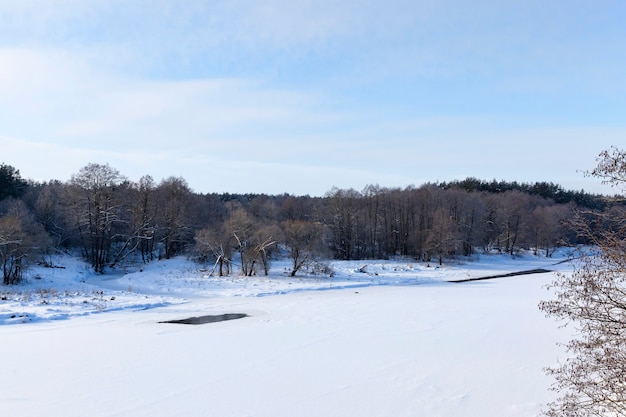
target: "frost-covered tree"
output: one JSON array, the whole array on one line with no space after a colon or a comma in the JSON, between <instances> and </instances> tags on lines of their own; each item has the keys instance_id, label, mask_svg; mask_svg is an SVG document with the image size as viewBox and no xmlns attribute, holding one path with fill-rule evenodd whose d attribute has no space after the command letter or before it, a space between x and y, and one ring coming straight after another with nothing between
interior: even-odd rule
<instances>
[{"instance_id":1,"label":"frost-covered tree","mask_svg":"<svg viewBox=\"0 0 626 417\"><path fill-rule=\"evenodd\" d=\"M359 212L359 202L362 201L360 193L353 189L344 190L333 188L325 197L327 204L326 214L327 218L326 221L331 230L330 243L335 258L346 260L358 258L359 239L357 229L357 223Z\"/></svg>"},{"instance_id":2,"label":"frost-covered tree","mask_svg":"<svg viewBox=\"0 0 626 417\"><path fill-rule=\"evenodd\" d=\"M540 303L540 309L551 317L555 317L575 326L578 335L566 345L571 356L558 366L546 370L555 380L553 387L561 396L550 405L545 414L552 417L626 416L626 210L619 204L603 213L579 212L573 222L579 234L597 248L597 252L585 255L579 267L571 274L560 274L552 287L556 290L556 299ZM601 154L598 166L591 174L621 189L626 185L626 153L614 148Z\"/></svg>"},{"instance_id":3,"label":"frost-covered tree","mask_svg":"<svg viewBox=\"0 0 626 417\"><path fill-rule=\"evenodd\" d=\"M157 215L159 206L156 201L156 186L152 177L148 175L144 175L137 183L130 184L125 190L127 211L127 234L120 254L126 253L139 252L143 262L148 262L154 259L155 245L157 233Z\"/></svg>"},{"instance_id":4,"label":"frost-covered tree","mask_svg":"<svg viewBox=\"0 0 626 417\"><path fill-rule=\"evenodd\" d=\"M156 189L157 197L160 210L159 211L158 222L160 239L163 245L165 258L168 259L182 252L186 245L192 242L194 232L192 226L193 220L191 210L192 192L187 182L183 177L172 177L162 180Z\"/></svg>"},{"instance_id":5,"label":"frost-covered tree","mask_svg":"<svg viewBox=\"0 0 626 417\"><path fill-rule=\"evenodd\" d=\"M97 272L102 272L109 258L109 252L113 237L113 226L119 220L120 206L118 197L117 188L125 178L115 169L106 164L91 163L80 169L79 173L72 176L70 183L74 222L78 230L85 256Z\"/></svg>"}]
</instances>

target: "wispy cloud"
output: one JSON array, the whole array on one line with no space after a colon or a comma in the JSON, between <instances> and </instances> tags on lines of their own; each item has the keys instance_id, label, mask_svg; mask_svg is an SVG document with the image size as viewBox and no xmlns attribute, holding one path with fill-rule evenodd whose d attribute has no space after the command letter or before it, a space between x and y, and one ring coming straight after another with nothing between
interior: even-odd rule
<instances>
[{"instance_id":1,"label":"wispy cloud","mask_svg":"<svg viewBox=\"0 0 626 417\"><path fill-rule=\"evenodd\" d=\"M525 180L571 180L604 148L622 141L626 58L623 23L626 7L613 2L575 2L567 7L538 1L519 2L387 1L210 1L35 0L18 2L0 0L0 137L12 146L2 155L26 174L40 179L61 177L90 161L109 162L131 177L183 175L198 189L209 192L216 180L222 189L253 191L257 179L259 190L300 189L310 193L333 185L361 187L366 184L401 185L471 176Z\"/></svg>"}]
</instances>

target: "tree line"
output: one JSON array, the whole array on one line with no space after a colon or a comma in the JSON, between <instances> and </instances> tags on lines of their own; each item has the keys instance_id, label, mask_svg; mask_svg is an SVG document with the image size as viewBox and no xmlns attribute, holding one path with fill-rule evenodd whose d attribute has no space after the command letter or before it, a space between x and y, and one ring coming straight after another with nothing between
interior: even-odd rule
<instances>
[{"instance_id":1,"label":"tree line","mask_svg":"<svg viewBox=\"0 0 626 417\"><path fill-rule=\"evenodd\" d=\"M211 193L205 194L194 192L183 177L169 177L158 182L148 175L132 182L109 164L89 163L67 181L36 182L24 180L17 169L5 164L0 165L0 256L5 284L18 283L28 261L49 262L49 255L57 250L79 252L98 273L132 257L144 262L185 254L215 265L215 274L268 274L272 258L279 253L292 261L291 273L322 266L319 259L386 259L398 256L442 263L446 258L472 255L477 250L514 254L521 249L532 249L550 255L558 245L575 242L578 237L564 226L564 221L571 217L573 208L582 206L596 210L610 210L615 203L602 196L567 191L551 183L524 184L500 182L486 182L470 178L463 181L427 184L418 187L390 188L370 185L361 190L333 188L322 197L283 195Z\"/></svg>"}]
</instances>

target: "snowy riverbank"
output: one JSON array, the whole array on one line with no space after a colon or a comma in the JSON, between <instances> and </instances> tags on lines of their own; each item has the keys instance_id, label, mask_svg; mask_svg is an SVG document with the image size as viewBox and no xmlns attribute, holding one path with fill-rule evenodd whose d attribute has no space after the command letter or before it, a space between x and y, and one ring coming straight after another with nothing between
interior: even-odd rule
<instances>
[{"instance_id":1,"label":"snowy riverbank","mask_svg":"<svg viewBox=\"0 0 626 417\"><path fill-rule=\"evenodd\" d=\"M565 271L571 267L560 258L549 259L528 255L515 259L504 256L481 256L478 260L440 267L404 261L335 262L334 277L289 278L277 264L271 277L208 277L206 270L183 259L156 262L126 274L92 275L82 262L68 258L62 268L33 271L38 277L17 288L2 288L4 300L0 302L0 323L0 351L4 374L0 384L0 409L8 415L25 416L208 416L461 416L465 417L536 416L554 394L547 390L551 381L541 372L543 367L554 364L564 354L555 343L568 335L538 311L537 303L551 294L543 287L553 279L550 273L453 284L446 281L540 268ZM240 312L249 316L241 319L194 326L158 323L187 317Z\"/></svg>"}]
</instances>

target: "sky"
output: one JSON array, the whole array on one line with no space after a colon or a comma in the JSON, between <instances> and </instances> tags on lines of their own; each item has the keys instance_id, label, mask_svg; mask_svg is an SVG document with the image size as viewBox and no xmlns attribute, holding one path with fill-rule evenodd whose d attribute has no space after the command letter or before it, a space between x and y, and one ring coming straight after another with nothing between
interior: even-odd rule
<instances>
[{"instance_id":1,"label":"sky","mask_svg":"<svg viewBox=\"0 0 626 417\"><path fill-rule=\"evenodd\" d=\"M323 195L334 187L361 190L367 185L399 187L471 177L523 182L550 181L569 189L611 194L611 189L583 173L595 167L598 153L613 146L623 149L626 138L626 2L599 0L509 0L438 1L434 0L258 0L89 0L0 0L0 161L19 169L22 177L38 181L67 180L88 163L107 163L134 182L146 174L158 181L171 176L183 177L196 192Z\"/></svg>"}]
</instances>

